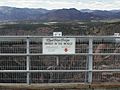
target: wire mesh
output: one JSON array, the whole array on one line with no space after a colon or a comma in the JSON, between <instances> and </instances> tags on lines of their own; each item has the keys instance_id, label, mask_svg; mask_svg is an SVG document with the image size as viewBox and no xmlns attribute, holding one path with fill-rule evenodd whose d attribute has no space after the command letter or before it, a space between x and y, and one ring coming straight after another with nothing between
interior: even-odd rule
<instances>
[{"instance_id":1,"label":"wire mesh","mask_svg":"<svg viewBox=\"0 0 120 90\"><path fill-rule=\"evenodd\" d=\"M88 49L89 51L88 47L89 43L88 44L89 40L86 38L87 39L83 38L76 38L76 46L75 50L76 48L76 53L88 53Z\"/></svg>"},{"instance_id":2,"label":"wire mesh","mask_svg":"<svg viewBox=\"0 0 120 90\"><path fill-rule=\"evenodd\" d=\"M42 53L42 38L30 38L30 47L29 50L30 48L30 53Z\"/></svg>"},{"instance_id":3,"label":"wire mesh","mask_svg":"<svg viewBox=\"0 0 120 90\"><path fill-rule=\"evenodd\" d=\"M120 69L120 55L94 55L93 64L93 69L101 70L114 69Z\"/></svg>"},{"instance_id":4,"label":"wire mesh","mask_svg":"<svg viewBox=\"0 0 120 90\"><path fill-rule=\"evenodd\" d=\"M87 62L87 59L86 61L87 57L85 55L77 56L69 56L65 55L67 56L31 56L30 61L31 59L31 70L86 70L87 68L87 64L86 66Z\"/></svg>"},{"instance_id":5,"label":"wire mesh","mask_svg":"<svg viewBox=\"0 0 120 90\"><path fill-rule=\"evenodd\" d=\"M72 72L67 73L69 72L65 72L61 73L62 72L58 73L60 72L54 73L56 72L51 72L49 73L31 73L31 77L32 83L71 83L82 82L86 82L85 79L86 81L85 76L86 74L83 72L79 73L81 72L72 73Z\"/></svg>"},{"instance_id":6,"label":"wire mesh","mask_svg":"<svg viewBox=\"0 0 120 90\"><path fill-rule=\"evenodd\" d=\"M13 73L0 73L0 83L26 83L26 73L20 73L17 72Z\"/></svg>"},{"instance_id":7,"label":"wire mesh","mask_svg":"<svg viewBox=\"0 0 120 90\"><path fill-rule=\"evenodd\" d=\"M0 56L0 70L26 70L26 57L24 56Z\"/></svg>"},{"instance_id":8,"label":"wire mesh","mask_svg":"<svg viewBox=\"0 0 120 90\"><path fill-rule=\"evenodd\" d=\"M120 72L94 72L93 75L93 82L106 82L111 83L109 82L119 83L120 81Z\"/></svg>"},{"instance_id":9,"label":"wire mesh","mask_svg":"<svg viewBox=\"0 0 120 90\"><path fill-rule=\"evenodd\" d=\"M16 40L4 39L6 41L0 41L0 53L26 53L26 42L22 40L17 40L19 41Z\"/></svg>"},{"instance_id":10,"label":"wire mesh","mask_svg":"<svg viewBox=\"0 0 120 90\"><path fill-rule=\"evenodd\" d=\"M119 54L120 50L119 46L119 42L116 42L114 39L112 40L108 38L101 39L93 38L76 38L75 53L76 54L68 55L44 55L42 52L42 38L31 38L27 37L23 39L11 38L0 38L0 71L1 69L0 76L0 83L26 83L27 81L27 76L31 84L32 83L67 83L84 82L88 82L88 77L91 72L89 66L90 61L89 63L90 56L93 60L93 70L99 70L97 71L92 71L93 75L92 74L93 78L92 81L95 82L120 82L120 72L115 71L117 72L98 71L101 70L120 70L120 56ZM41 71L34 72L30 72L30 70L56 70L66 70L66 72L39 72ZM88 50L90 50L89 43L89 39L93 39L93 48L91 48L93 52L92 53ZM67 72L67 70L83 70L83 73L82 71L74 72ZM15 70L24 70L27 72L12 72ZM7 70L11 70L11 72L1 72ZM14 54L25 54L22 56L16 55ZM29 47L27 47L27 43L29 43ZM114 52L114 55L110 54ZM13 54L11 55L6 55L8 54ZM29 42L26 41L29 40ZM4 55L1 54L6 54Z\"/></svg>"},{"instance_id":11,"label":"wire mesh","mask_svg":"<svg viewBox=\"0 0 120 90\"><path fill-rule=\"evenodd\" d=\"M120 53L120 38L114 38L116 37L111 38L107 37L109 38L105 38L97 39L99 38L94 39L93 44L93 53Z\"/></svg>"}]
</instances>

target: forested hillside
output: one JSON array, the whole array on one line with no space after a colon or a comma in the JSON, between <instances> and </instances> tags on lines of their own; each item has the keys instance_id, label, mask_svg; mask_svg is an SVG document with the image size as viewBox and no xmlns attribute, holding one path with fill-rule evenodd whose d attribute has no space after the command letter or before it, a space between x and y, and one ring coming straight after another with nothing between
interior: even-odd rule
<instances>
[{"instance_id":1,"label":"forested hillside","mask_svg":"<svg viewBox=\"0 0 120 90\"><path fill-rule=\"evenodd\" d=\"M1 24L0 27L0 35L40 35L44 36L43 35L47 36L48 35L52 35L52 33L58 31L63 32L63 35L113 35L114 33L118 33L120 32L119 28L120 30L120 22L111 23L95 22L83 22L85 23L77 22L73 22L57 23L53 23L49 22L47 23L39 23L35 24L27 23L7 24Z\"/></svg>"}]
</instances>

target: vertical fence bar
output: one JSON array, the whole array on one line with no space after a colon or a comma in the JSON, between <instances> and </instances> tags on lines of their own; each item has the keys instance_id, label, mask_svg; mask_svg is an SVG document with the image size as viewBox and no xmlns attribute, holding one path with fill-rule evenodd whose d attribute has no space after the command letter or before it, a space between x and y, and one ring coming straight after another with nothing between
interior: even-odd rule
<instances>
[{"instance_id":1,"label":"vertical fence bar","mask_svg":"<svg viewBox=\"0 0 120 90\"><path fill-rule=\"evenodd\" d=\"M56 56L56 64L57 68L59 68L60 70L59 63L59 56ZM59 73L57 76L57 82L59 82L60 78L59 77ZM55 90L54 87L53 90Z\"/></svg>"},{"instance_id":2,"label":"vertical fence bar","mask_svg":"<svg viewBox=\"0 0 120 90\"><path fill-rule=\"evenodd\" d=\"M27 55L27 66L26 64L27 68L27 72L28 70L27 75L27 83L29 86L30 82L30 71L29 73L30 65L30 56L29 58L30 49L29 51L30 46L29 43L30 45L29 37L29 35L26 40L27 44L26 49L27 47L26 51Z\"/></svg>"},{"instance_id":3,"label":"vertical fence bar","mask_svg":"<svg viewBox=\"0 0 120 90\"><path fill-rule=\"evenodd\" d=\"M88 76L88 83L91 83L92 81L92 76L93 64L93 39L91 38L89 38L89 50L88 63L88 71L89 69Z\"/></svg>"},{"instance_id":4,"label":"vertical fence bar","mask_svg":"<svg viewBox=\"0 0 120 90\"><path fill-rule=\"evenodd\" d=\"M59 56L56 56L56 65L59 66Z\"/></svg>"}]
</instances>

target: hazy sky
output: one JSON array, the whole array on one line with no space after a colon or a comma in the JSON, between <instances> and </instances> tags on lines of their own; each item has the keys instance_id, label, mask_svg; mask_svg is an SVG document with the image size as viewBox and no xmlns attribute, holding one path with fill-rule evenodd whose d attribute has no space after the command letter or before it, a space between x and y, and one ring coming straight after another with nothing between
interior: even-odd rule
<instances>
[{"instance_id":1,"label":"hazy sky","mask_svg":"<svg viewBox=\"0 0 120 90\"><path fill-rule=\"evenodd\" d=\"M50 9L54 9L69 8L84 9L96 9L107 10L116 9L120 9L120 0L0 0L0 6L9 6L23 8L41 8Z\"/></svg>"}]
</instances>

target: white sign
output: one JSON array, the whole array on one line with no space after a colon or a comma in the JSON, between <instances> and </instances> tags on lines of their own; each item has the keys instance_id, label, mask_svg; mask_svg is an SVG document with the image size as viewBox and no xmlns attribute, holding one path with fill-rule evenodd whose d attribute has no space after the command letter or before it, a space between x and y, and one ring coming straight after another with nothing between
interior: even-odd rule
<instances>
[{"instance_id":1,"label":"white sign","mask_svg":"<svg viewBox=\"0 0 120 90\"><path fill-rule=\"evenodd\" d=\"M75 54L75 38L43 38L43 54Z\"/></svg>"},{"instance_id":2,"label":"white sign","mask_svg":"<svg viewBox=\"0 0 120 90\"><path fill-rule=\"evenodd\" d=\"M62 32L53 32L53 36L62 36Z\"/></svg>"}]
</instances>

